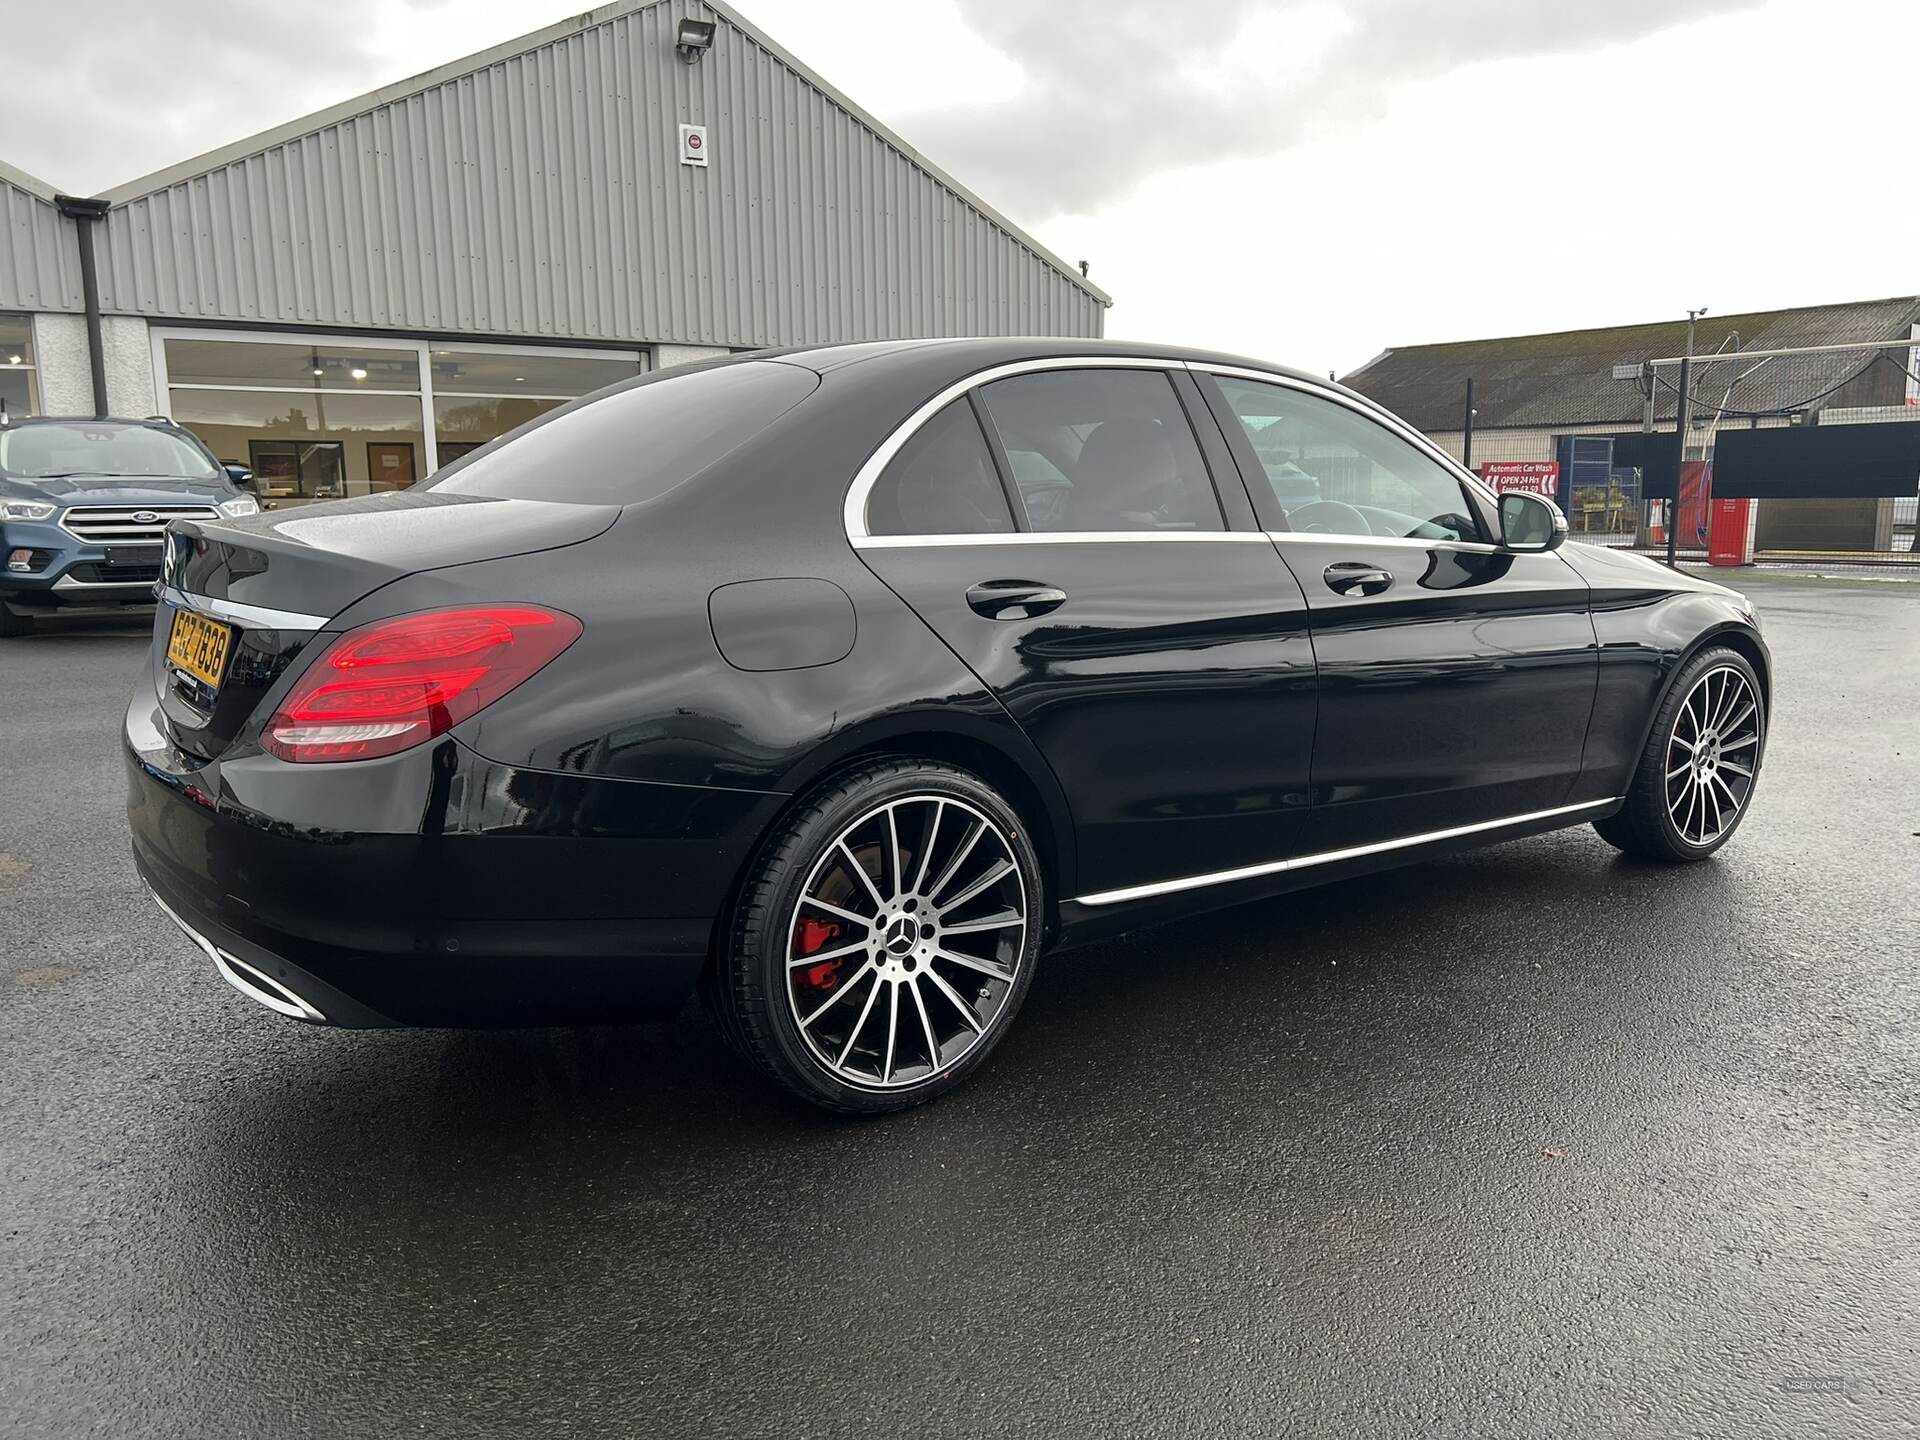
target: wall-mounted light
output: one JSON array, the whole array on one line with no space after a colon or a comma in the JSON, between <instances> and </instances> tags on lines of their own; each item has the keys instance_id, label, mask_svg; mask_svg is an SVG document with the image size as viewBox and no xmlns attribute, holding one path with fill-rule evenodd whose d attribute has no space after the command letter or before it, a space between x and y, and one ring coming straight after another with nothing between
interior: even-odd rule
<instances>
[{"instance_id":1,"label":"wall-mounted light","mask_svg":"<svg viewBox=\"0 0 1920 1440\"><path fill-rule=\"evenodd\" d=\"M682 18L678 23L676 34L676 53L684 63L693 64L702 58L713 42L716 26L714 22Z\"/></svg>"},{"instance_id":2,"label":"wall-mounted light","mask_svg":"<svg viewBox=\"0 0 1920 1440\"><path fill-rule=\"evenodd\" d=\"M355 367L350 370L351 379L359 380L363 380L367 378L368 373L366 369L359 367Z\"/></svg>"},{"instance_id":3,"label":"wall-mounted light","mask_svg":"<svg viewBox=\"0 0 1920 1440\"><path fill-rule=\"evenodd\" d=\"M324 371L322 367L316 366L312 370L312 374L316 377L320 377L324 375Z\"/></svg>"}]
</instances>

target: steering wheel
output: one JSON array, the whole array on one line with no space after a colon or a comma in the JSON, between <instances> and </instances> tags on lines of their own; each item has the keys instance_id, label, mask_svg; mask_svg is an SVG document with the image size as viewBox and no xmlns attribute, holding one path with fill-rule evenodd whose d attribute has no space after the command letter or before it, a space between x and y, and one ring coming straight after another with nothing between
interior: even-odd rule
<instances>
[{"instance_id":1,"label":"steering wheel","mask_svg":"<svg viewBox=\"0 0 1920 1440\"><path fill-rule=\"evenodd\" d=\"M1290 529L1312 533L1345 534L1367 536L1373 533L1364 516L1353 506L1339 502L1320 500L1300 506L1288 512L1287 518Z\"/></svg>"}]
</instances>

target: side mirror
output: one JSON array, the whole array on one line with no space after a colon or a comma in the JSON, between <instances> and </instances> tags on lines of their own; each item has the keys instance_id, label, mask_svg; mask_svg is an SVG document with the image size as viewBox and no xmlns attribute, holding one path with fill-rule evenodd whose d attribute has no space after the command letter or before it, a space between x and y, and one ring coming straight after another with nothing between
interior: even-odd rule
<instances>
[{"instance_id":1,"label":"side mirror","mask_svg":"<svg viewBox=\"0 0 1920 1440\"><path fill-rule=\"evenodd\" d=\"M223 462L223 467L231 483L240 489L253 490L254 475L250 467L234 462Z\"/></svg>"},{"instance_id":2,"label":"side mirror","mask_svg":"<svg viewBox=\"0 0 1920 1440\"><path fill-rule=\"evenodd\" d=\"M1506 550L1522 552L1545 552L1559 547L1568 533L1568 523L1563 513L1555 503L1536 494L1515 491L1501 494L1498 503L1502 545Z\"/></svg>"}]
</instances>

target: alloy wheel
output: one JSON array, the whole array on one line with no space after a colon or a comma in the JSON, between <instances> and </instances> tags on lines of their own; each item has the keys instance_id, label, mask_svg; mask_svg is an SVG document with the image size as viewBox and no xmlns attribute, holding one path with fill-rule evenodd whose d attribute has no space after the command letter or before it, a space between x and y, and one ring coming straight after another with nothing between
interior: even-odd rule
<instances>
[{"instance_id":1,"label":"alloy wheel","mask_svg":"<svg viewBox=\"0 0 1920 1440\"><path fill-rule=\"evenodd\" d=\"M1756 779L1761 745L1763 715L1752 685L1740 669L1720 665L1698 677L1676 714L1666 753L1665 772L1667 810L1676 831L1688 846L1710 845L1730 829L1744 809Z\"/></svg>"},{"instance_id":2,"label":"alloy wheel","mask_svg":"<svg viewBox=\"0 0 1920 1440\"><path fill-rule=\"evenodd\" d=\"M951 795L915 794L879 803L841 830L816 859L789 920L786 971L787 998L793 1020L814 1059L839 1080L866 1088L899 1089L926 1081L976 1048L1003 1013L1023 962L1030 919L1027 888L1009 836L980 809Z\"/></svg>"}]
</instances>

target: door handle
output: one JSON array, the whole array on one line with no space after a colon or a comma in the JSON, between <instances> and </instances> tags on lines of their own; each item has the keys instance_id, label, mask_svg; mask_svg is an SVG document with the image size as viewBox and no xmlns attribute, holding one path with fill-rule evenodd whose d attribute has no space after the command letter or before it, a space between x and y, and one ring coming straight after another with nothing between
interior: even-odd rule
<instances>
[{"instance_id":1,"label":"door handle","mask_svg":"<svg viewBox=\"0 0 1920 1440\"><path fill-rule=\"evenodd\" d=\"M1381 594L1392 587L1395 579L1391 571L1361 562L1336 562L1325 569L1323 577L1327 586L1337 594L1349 596L1369 596Z\"/></svg>"},{"instance_id":2,"label":"door handle","mask_svg":"<svg viewBox=\"0 0 1920 1440\"><path fill-rule=\"evenodd\" d=\"M985 618L1011 620L1033 618L1047 613L1064 604L1068 597L1064 590L1031 581L1010 579L981 582L970 587L964 594L969 607Z\"/></svg>"}]
</instances>

